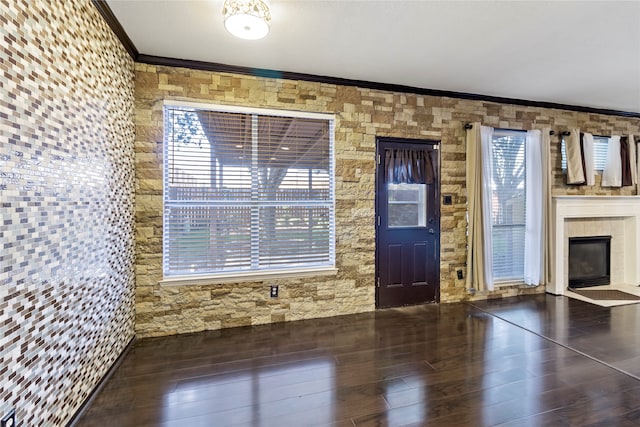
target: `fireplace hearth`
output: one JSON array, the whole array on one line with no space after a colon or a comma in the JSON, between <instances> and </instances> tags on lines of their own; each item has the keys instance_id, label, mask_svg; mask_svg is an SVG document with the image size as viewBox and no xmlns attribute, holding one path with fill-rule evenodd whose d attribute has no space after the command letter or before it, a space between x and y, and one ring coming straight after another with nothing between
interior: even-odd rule
<instances>
[{"instance_id":1,"label":"fireplace hearth","mask_svg":"<svg viewBox=\"0 0 640 427\"><path fill-rule=\"evenodd\" d=\"M568 276L569 288L578 288L610 284L611 246L611 236L590 236L588 237L575 237L569 238Z\"/></svg>"}]
</instances>

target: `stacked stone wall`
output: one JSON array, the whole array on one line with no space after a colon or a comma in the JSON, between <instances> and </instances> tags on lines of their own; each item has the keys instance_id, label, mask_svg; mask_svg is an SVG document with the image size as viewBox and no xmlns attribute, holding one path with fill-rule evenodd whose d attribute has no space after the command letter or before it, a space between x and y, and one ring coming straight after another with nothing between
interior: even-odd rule
<instances>
[{"instance_id":1,"label":"stacked stone wall","mask_svg":"<svg viewBox=\"0 0 640 427\"><path fill-rule=\"evenodd\" d=\"M375 141L378 136L440 140L441 194L452 194L453 204L441 206L440 275L441 303L543 292L543 287L504 286L492 292L471 295L466 291L464 280L457 280L456 270L465 269L466 247L465 123L478 121L490 126L514 129L536 129L551 128L557 132L552 141L552 159L554 167L554 194L634 194L634 190L566 186L560 167L560 147L559 132L574 127L596 134L640 134L640 120L636 119L559 110L393 92L330 84L295 81L140 64L136 64L136 148L137 198L136 329L139 336L151 336L354 313L375 309L375 205ZM336 202L336 247L337 275L249 282L176 286L159 285L162 275L162 104L163 100L174 100L335 114ZM268 289L272 283L280 286L280 298L270 299Z\"/></svg>"}]
</instances>

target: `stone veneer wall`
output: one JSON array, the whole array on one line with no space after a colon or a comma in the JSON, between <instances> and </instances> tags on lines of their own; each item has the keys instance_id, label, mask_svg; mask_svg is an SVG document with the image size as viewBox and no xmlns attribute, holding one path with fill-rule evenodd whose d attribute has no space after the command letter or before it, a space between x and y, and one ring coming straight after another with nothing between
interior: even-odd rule
<instances>
[{"instance_id":1,"label":"stone veneer wall","mask_svg":"<svg viewBox=\"0 0 640 427\"><path fill-rule=\"evenodd\" d=\"M567 111L400 93L333 85L136 64L136 223L137 227L136 266L136 331L139 336L154 336L369 311L374 309L374 208L375 136L386 136L441 140L441 194L453 194L453 205L441 207L441 302L447 302L541 292L544 288L502 287L495 291L471 296L466 292L464 281L456 279L456 269L464 268L466 253L465 123L479 121L486 125L516 129L541 129L549 126L557 132L576 126L593 134L640 133L640 120ZM162 277L162 102L167 99L330 113L336 114L336 256L339 273L335 276L190 286L162 286L157 283ZM598 187L569 187L564 184L560 169L558 132L553 139L552 157L555 167L554 194L634 194L632 189L602 189ZM280 284L280 298L269 299L267 284Z\"/></svg>"},{"instance_id":2,"label":"stone veneer wall","mask_svg":"<svg viewBox=\"0 0 640 427\"><path fill-rule=\"evenodd\" d=\"M20 426L60 426L66 424L134 336L133 228L134 224L134 63L93 5L90 0L0 0L0 183L1 214L0 231L0 416L15 407Z\"/></svg>"}]
</instances>

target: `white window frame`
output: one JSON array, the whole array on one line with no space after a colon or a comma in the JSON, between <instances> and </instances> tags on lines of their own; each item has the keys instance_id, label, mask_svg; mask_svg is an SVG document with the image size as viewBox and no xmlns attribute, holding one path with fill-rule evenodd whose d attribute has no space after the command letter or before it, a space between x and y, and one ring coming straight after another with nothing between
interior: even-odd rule
<instances>
[{"instance_id":1,"label":"white window frame","mask_svg":"<svg viewBox=\"0 0 640 427\"><path fill-rule=\"evenodd\" d=\"M394 205L415 205L418 210L418 224L402 225L393 225L389 224L388 228L392 229L415 228L426 228L427 224L427 214L428 206L427 208L426 184L415 184L401 183L399 184L387 183L389 194L392 189L401 189L403 188L414 191L418 197L413 200L394 201L388 200L387 202L389 206ZM389 218L389 223L392 221Z\"/></svg>"},{"instance_id":2,"label":"white window frame","mask_svg":"<svg viewBox=\"0 0 640 427\"><path fill-rule=\"evenodd\" d=\"M338 271L335 264L335 128L335 115L331 114L288 110L281 110L183 101L166 100L162 103L164 127L164 107L181 107L228 113L237 113L251 115L257 115L325 120L329 122L329 148L330 154L329 189L333 216L330 221L329 238L329 252L330 265L315 267L303 267L261 270L239 271L215 273L210 272L190 275L165 275L166 240L163 232L163 278L159 283L163 285L171 285L210 284L232 282L258 281L279 278L316 276L325 275L335 275ZM163 130L163 213L165 212L166 194L169 167L168 144ZM163 230L166 225L163 214Z\"/></svg>"}]
</instances>

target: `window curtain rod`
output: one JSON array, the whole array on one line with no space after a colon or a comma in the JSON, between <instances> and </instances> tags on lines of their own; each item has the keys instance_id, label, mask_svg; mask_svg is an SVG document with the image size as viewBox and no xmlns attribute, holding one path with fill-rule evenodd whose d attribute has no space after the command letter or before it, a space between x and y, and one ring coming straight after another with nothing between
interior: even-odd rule
<instances>
[{"instance_id":1,"label":"window curtain rod","mask_svg":"<svg viewBox=\"0 0 640 427\"><path fill-rule=\"evenodd\" d=\"M507 129L505 128L495 128L495 130L503 131L522 132L526 132L526 130ZM559 133L559 135L563 137L566 136L570 136L571 133L568 131L564 131ZM464 129L467 130L472 129L473 125L471 123L467 123L464 125ZM594 137L601 138L609 138L612 136L600 135L593 135ZM557 133L551 129L550 134L550 135L554 135Z\"/></svg>"},{"instance_id":2,"label":"window curtain rod","mask_svg":"<svg viewBox=\"0 0 640 427\"><path fill-rule=\"evenodd\" d=\"M519 132L527 132L527 130L508 129L506 128L493 128L496 130L500 131ZM465 131L466 130L468 130L472 129L473 125L471 123L466 123L464 126ZM555 133L555 131L551 130L550 133L550 135L554 135Z\"/></svg>"},{"instance_id":3,"label":"window curtain rod","mask_svg":"<svg viewBox=\"0 0 640 427\"><path fill-rule=\"evenodd\" d=\"M593 137L602 138L611 138L611 136L603 135L593 135ZM568 131L564 131L559 134L562 136L568 136L572 133Z\"/></svg>"}]
</instances>

